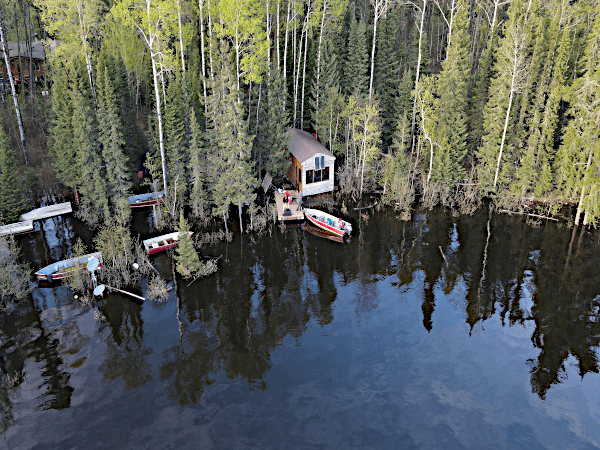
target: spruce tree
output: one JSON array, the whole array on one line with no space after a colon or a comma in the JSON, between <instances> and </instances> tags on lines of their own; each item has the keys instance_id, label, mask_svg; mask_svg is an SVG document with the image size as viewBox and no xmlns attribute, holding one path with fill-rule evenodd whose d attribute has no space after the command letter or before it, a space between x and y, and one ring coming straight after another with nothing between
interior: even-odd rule
<instances>
[{"instance_id":1,"label":"spruce tree","mask_svg":"<svg viewBox=\"0 0 600 450\"><path fill-rule=\"evenodd\" d=\"M110 217L109 205L105 166L99 149L97 124L92 101L82 78L80 78L78 89L74 89L72 93L73 115L72 119L73 133L73 139L77 149L77 157L76 164L80 171L82 177L78 181L78 186L82 196L81 205L81 216L92 227L99 225L101 220Z\"/></svg>"},{"instance_id":2,"label":"spruce tree","mask_svg":"<svg viewBox=\"0 0 600 450\"><path fill-rule=\"evenodd\" d=\"M129 196L132 183L128 171L127 165L128 159L124 153L123 148L125 144L124 129L118 110L116 95L109 76L108 67L104 66L104 71L99 67L96 73L98 74L97 81L98 103L97 115L98 119L98 138L101 145L102 155L106 170L106 178L107 192L110 200L118 209L122 209L123 201ZM123 216L125 211L119 211L119 215Z\"/></svg>"},{"instance_id":3,"label":"spruce tree","mask_svg":"<svg viewBox=\"0 0 600 450\"><path fill-rule=\"evenodd\" d=\"M345 81L344 86L346 95L352 95L357 94L364 95L368 93L369 77L369 59L366 41L366 25L362 22L357 22L353 14L351 16L347 58L344 68L344 73Z\"/></svg>"},{"instance_id":4,"label":"spruce tree","mask_svg":"<svg viewBox=\"0 0 600 450\"><path fill-rule=\"evenodd\" d=\"M244 113L236 86L236 79L233 73L226 51L222 51L221 62L221 68L216 85L211 96L212 109L214 113L211 134L211 138L217 147L216 159L218 170L217 178L213 193L215 206L212 214L220 216L226 219L229 207L232 203L238 206L240 229L243 233L242 214L242 209L245 203L254 201L256 195L253 190L258 181L253 177L251 157L252 144L253 136L247 135L248 124L244 117Z\"/></svg>"},{"instance_id":5,"label":"spruce tree","mask_svg":"<svg viewBox=\"0 0 600 450\"><path fill-rule=\"evenodd\" d=\"M26 200L23 195L22 188L22 182L17 171L16 164L16 153L11 147L7 136L0 125L0 217L8 223L13 222L18 220L19 216L24 210L26 206Z\"/></svg>"},{"instance_id":6,"label":"spruce tree","mask_svg":"<svg viewBox=\"0 0 600 450\"><path fill-rule=\"evenodd\" d=\"M73 136L73 109L70 85L77 80L68 76L74 69L70 66L59 66L53 76L52 95L51 100L52 116L48 139L48 145L52 159L52 164L59 180L71 189L75 190L81 178L81 171L77 162L77 149Z\"/></svg>"},{"instance_id":7,"label":"spruce tree","mask_svg":"<svg viewBox=\"0 0 600 450\"><path fill-rule=\"evenodd\" d=\"M283 134L288 130L289 122L283 106L284 102L283 77L274 67L266 81L266 99L262 102L263 106L261 118L259 124L259 131L255 141L255 147L259 150L258 154L261 155L259 162L259 168L263 167L275 178L282 178L290 164L287 158L287 153L283 150L287 142L287 138Z\"/></svg>"},{"instance_id":8,"label":"spruce tree","mask_svg":"<svg viewBox=\"0 0 600 450\"><path fill-rule=\"evenodd\" d=\"M434 133L434 139L439 145L438 153L439 160L434 179L442 183L446 188L452 190L464 174L463 163L467 150L466 112L468 104L468 81L470 69L469 52L469 34L468 3L463 0L458 1L458 11L455 16L452 39L447 52L447 57L442 64L442 71L438 78L438 95L439 99L436 103L437 107L435 113L437 121Z\"/></svg>"},{"instance_id":9,"label":"spruce tree","mask_svg":"<svg viewBox=\"0 0 600 450\"><path fill-rule=\"evenodd\" d=\"M176 261L176 268L177 272L187 279L192 277L201 269L202 265L189 234L190 228L182 212L181 211L178 229L180 242L177 248L177 253L175 257Z\"/></svg>"},{"instance_id":10,"label":"spruce tree","mask_svg":"<svg viewBox=\"0 0 600 450\"><path fill-rule=\"evenodd\" d=\"M389 11L387 17L382 19L378 32L375 79L375 91L378 97L381 110L381 115L383 124L381 137L384 150L387 150L391 146L394 133L395 133L398 113L396 109L399 83L398 47L396 40L396 31L398 27L398 22L397 17L399 13L395 10Z\"/></svg>"},{"instance_id":11,"label":"spruce tree","mask_svg":"<svg viewBox=\"0 0 600 450\"><path fill-rule=\"evenodd\" d=\"M189 151L190 157L191 184L190 203L194 217L204 220L208 216L207 173L207 156L202 132L196 116L195 109L191 108L190 125L191 134Z\"/></svg>"}]
</instances>

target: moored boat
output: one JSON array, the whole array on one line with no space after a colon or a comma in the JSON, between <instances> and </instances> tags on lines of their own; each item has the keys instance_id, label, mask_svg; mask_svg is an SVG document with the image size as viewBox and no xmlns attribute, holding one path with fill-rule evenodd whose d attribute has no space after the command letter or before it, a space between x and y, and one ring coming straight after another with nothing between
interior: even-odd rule
<instances>
[{"instance_id":1,"label":"moored boat","mask_svg":"<svg viewBox=\"0 0 600 450\"><path fill-rule=\"evenodd\" d=\"M143 241L144 246L149 255L151 255L174 247L178 245L180 241L180 232L174 232L168 234L148 239ZM191 237L193 233L188 231L189 236Z\"/></svg>"},{"instance_id":2,"label":"moored boat","mask_svg":"<svg viewBox=\"0 0 600 450\"><path fill-rule=\"evenodd\" d=\"M77 271L87 271L87 263L94 258L97 258L99 262L98 267L102 267L102 256L100 252L95 252L89 254L60 261L53 263L38 270L35 274L38 280L46 280L48 281L59 280L72 275Z\"/></svg>"},{"instance_id":3,"label":"moored boat","mask_svg":"<svg viewBox=\"0 0 600 450\"><path fill-rule=\"evenodd\" d=\"M352 226L343 220L324 212L315 209L305 208L304 211L305 216L308 221L315 226L326 231L342 237L346 235L350 235L352 231Z\"/></svg>"},{"instance_id":4,"label":"moored boat","mask_svg":"<svg viewBox=\"0 0 600 450\"><path fill-rule=\"evenodd\" d=\"M155 205L160 203L164 203L164 191L160 191L158 192L154 192L143 194L136 195L128 197L128 201L129 205L133 208L150 206Z\"/></svg>"},{"instance_id":5,"label":"moored boat","mask_svg":"<svg viewBox=\"0 0 600 450\"><path fill-rule=\"evenodd\" d=\"M345 237L325 231L320 228L313 226L309 223L305 223L303 226L306 231L315 236L339 243L344 243Z\"/></svg>"}]
</instances>

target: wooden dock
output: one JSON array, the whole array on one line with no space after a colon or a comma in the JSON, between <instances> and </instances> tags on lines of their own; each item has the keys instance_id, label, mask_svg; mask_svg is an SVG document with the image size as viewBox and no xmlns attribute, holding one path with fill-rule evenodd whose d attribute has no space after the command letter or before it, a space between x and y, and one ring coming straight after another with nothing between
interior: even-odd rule
<instances>
[{"instance_id":1,"label":"wooden dock","mask_svg":"<svg viewBox=\"0 0 600 450\"><path fill-rule=\"evenodd\" d=\"M59 215L70 213L72 212L71 202L65 202L59 204L47 206L33 210L20 216L21 221L25 221L40 220Z\"/></svg>"},{"instance_id":2,"label":"wooden dock","mask_svg":"<svg viewBox=\"0 0 600 450\"><path fill-rule=\"evenodd\" d=\"M293 190L289 190L290 195L292 198L292 202L289 206L290 213L286 213L288 206L285 200L285 190L283 193L275 192L275 198L277 207L278 221L304 221L304 213L301 207L298 203L299 195L298 191Z\"/></svg>"},{"instance_id":3,"label":"wooden dock","mask_svg":"<svg viewBox=\"0 0 600 450\"><path fill-rule=\"evenodd\" d=\"M34 229L32 220L26 220L28 221L21 222L0 226L0 236L14 235L16 234L27 233L33 231Z\"/></svg>"}]
</instances>

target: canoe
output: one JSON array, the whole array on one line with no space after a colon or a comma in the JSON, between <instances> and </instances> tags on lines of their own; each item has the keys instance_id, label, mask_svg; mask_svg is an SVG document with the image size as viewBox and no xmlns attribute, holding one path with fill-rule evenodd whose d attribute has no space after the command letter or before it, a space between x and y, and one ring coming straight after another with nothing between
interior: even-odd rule
<instances>
[{"instance_id":1,"label":"canoe","mask_svg":"<svg viewBox=\"0 0 600 450\"><path fill-rule=\"evenodd\" d=\"M0 226L0 236L17 235L15 234L27 233L33 231L34 229L32 220L28 220L26 221L20 222L2 226Z\"/></svg>"},{"instance_id":2,"label":"canoe","mask_svg":"<svg viewBox=\"0 0 600 450\"><path fill-rule=\"evenodd\" d=\"M320 228L314 227L308 223L304 223L304 229L311 234L315 236L336 242L343 243L345 239L344 236L342 236L325 231Z\"/></svg>"},{"instance_id":3,"label":"canoe","mask_svg":"<svg viewBox=\"0 0 600 450\"><path fill-rule=\"evenodd\" d=\"M155 205L160 203L164 203L164 190L159 192L155 192L143 194L136 195L128 197L128 202L130 207L134 208L150 206Z\"/></svg>"},{"instance_id":4,"label":"canoe","mask_svg":"<svg viewBox=\"0 0 600 450\"><path fill-rule=\"evenodd\" d=\"M38 280L46 280L48 281L59 280L72 275L78 270L81 271L87 271L87 263L94 258L98 258L99 262L98 268L102 266L102 257L100 252L96 252L74 258L72 258L53 263L38 270L35 274Z\"/></svg>"},{"instance_id":5,"label":"canoe","mask_svg":"<svg viewBox=\"0 0 600 450\"><path fill-rule=\"evenodd\" d=\"M313 225L330 233L340 236L350 235L352 231L352 225L334 216L318 210L307 208L304 209L305 218Z\"/></svg>"},{"instance_id":6,"label":"canoe","mask_svg":"<svg viewBox=\"0 0 600 450\"><path fill-rule=\"evenodd\" d=\"M174 247L178 245L180 241L179 232L175 232L142 241L144 246L149 255L151 255ZM189 236L191 237L193 233L188 231Z\"/></svg>"}]
</instances>

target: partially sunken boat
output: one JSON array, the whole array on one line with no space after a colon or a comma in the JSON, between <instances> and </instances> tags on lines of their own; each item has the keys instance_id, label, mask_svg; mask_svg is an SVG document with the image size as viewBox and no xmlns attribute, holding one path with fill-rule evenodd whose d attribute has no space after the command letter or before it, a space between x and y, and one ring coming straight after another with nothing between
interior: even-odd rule
<instances>
[{"instance_id":1,"label":"partially sunken boat","mask_svg":"<svg viewBox=\"0 0 600 450\"><path fill-rule=\"evenodd\" d=\"M164 191L155 192L136 195L128 197L128 202L130 207L134 208L150 206L155 205L160 203L164 203Z\"/></svg>"},{"instance_id":2,"label":"partially sunken boat","mask_svg":"<svg viewBox=\"0 0 600 450\"><path fill-rule=\"evenodd\" d=\"M176 232L175 232L142 241L144 246L149 255L157 253L179 245L180 241L180 234L182 233ZM188 235L191 237L193 233L188 231Z\"/></svg>"},{"instance_id":3,"label":"partially sunken boat","mask_svg":"<svg viewBox=\"0 0 600 450\"><path fill-rule=\"evenodd\" d=\"M305 208L304 212L306 219L313 225L330 233L340 236L350 235L352 231L352 225L334 216L315 209Z\"/></svg>"},{"instance_id":4,"label":"partially sunken boat","mask_svg":"<svg viewBox=\"0 0 600 450\"><path fill-rule=\"evenodd\" d=\"M38 280L45 280L49 281L58 280L74 275L78 271L87 271L87 263L94 258L97 258L99 262L98 267L102 267L102 257L100 252L96 252L89 254L56 262L38 270L35 274Z\"/></svg>"},{"instance_id":5,"label":"partially sunken boat","mask_svg":"<svg viewBox=\"0 0 600 450\"><path fill-rule=\"evenodd\" d=\"M31 219L26 221L20 222L2 226L0 226L0 236L14 235L24 233L30 232L34 230L33 222Z\"/></svg>"}]
</instances>

